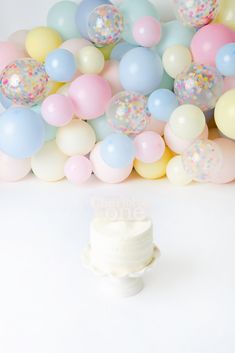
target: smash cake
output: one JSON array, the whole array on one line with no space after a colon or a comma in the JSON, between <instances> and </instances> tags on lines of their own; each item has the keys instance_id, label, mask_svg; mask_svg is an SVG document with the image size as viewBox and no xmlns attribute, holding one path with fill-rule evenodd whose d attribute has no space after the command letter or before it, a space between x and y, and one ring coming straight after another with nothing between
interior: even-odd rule
<instances>
[{"instance_id":1,"label":"smash cake","mask_svg":"<svg viewBox=\"0 0 235 353\"><path fill-rule=\"evenodd\" d=\"M117 276L122 276L140 271L150 264L153 258L154 251L153 234L153 228L152 221L148 219L140 220L117 220L115 221L102 218L95 218L92 222L90 228L90 257L91 265L99 271L105 274L111 274Z\"/></svg>"}]
</instances>

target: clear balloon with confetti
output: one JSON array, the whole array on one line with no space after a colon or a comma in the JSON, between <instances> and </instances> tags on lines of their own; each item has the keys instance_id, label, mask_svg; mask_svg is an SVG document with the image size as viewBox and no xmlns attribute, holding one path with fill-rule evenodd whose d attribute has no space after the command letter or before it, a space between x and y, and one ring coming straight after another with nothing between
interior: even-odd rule
<instances>
[{"instance_id":1,"label":"clear balloon with confetti","mask_svg":"<svg viewBox=\"0 0 235 353\"><path fill-rule=\"evenodd\" d=\"M204 111L212 110L215 106L217 101L221 95L223 91L223 78L216 68L199 64L194 63L176 77L174 85L174 90L180 104L192 104L197 106Z\"/></svg>"},{"instance_id":2,"label":"clear balloon with confetti","mask_svg":"<svg viewBox=\"0 0 235 353\"><path fill-rule=\"evenodd\" d=\"M183 165L184 169L189 176L195 181L202 182L210 182L213 176L214 177L221 167L222 163L222 154L220 149L218 145L213 141L208 140L197 140L183 153L182 158Z\"/></svg>"},{"instance_id":3,"label":"clear balloon with confetti","mask_svg":"<svg viewBox=\"0 0 235 353\"><path fill-rule=\"evenodd\" d=\"M3 71L0 77L0 82L2 94L11 101L15 104L27 106L33 106L42 102L48 92L49 78L45 70L44 65L33 59L27 58L19 59L13 62L7 66Z\"/></svg>"},{"instance_id":4,"label":"clear balloon with confetti","mask_svg":"<svg viewBox=\"0 0 235 353\"><path fill-rule=\"evenodd\" d=\"M116 6L104 4L95 8L90 14L88 20L88 34L92 42L96 45L100 47L116 43L120 40L124 28L123 21L123 17L121 13Z\"/></svg>"},{"instance_id":5,"label":"clear balloon with confetti","mask_svg":"<svg viewBox=\"0 0 235 353\"><path fill-rule=\"evenodd\" d=\"M112 128L117 132L123 133L127 135L136 135L143 131L149 123L151 115L150 114L147 107L147 98L143 95L134 92L128 91L122 91L114 96L109 103L106 111L107 121Z\"/></svg>"},{"instance_id":6,"label":"clear balloon with confetti","mask_svg":"<svg viewBox=\"0 0 235 353\"><path fill-rule=\"evenodd\" d=\"M212 22L216 16L219 10L220 0L174 0L176 12L176 14L181 23L190 27L199 28Z\"/></svg>"}]
</instances>

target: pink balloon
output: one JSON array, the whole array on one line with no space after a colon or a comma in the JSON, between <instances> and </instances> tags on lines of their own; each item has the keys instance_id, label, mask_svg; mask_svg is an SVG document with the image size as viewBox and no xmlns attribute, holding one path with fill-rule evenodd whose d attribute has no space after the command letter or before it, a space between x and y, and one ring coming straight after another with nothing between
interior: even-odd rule
<instances>
[{"instance_id":1,"label":"pink balloon","mask_svg":"<svg viewBox=\"0 0 235 353\"><path fill-rule=\"evenodd\" d=\"M86 74L81 76L71 83L69 90L69 95L74 105L75 111L78 117L83 119L90 120L102 116L105 112L107 104L112 97L112 93L110 85L104 78L98 75L92 74Z\"/></svg>"},{"instance_id":2,"label":"pink balloon","mask_svg":"<svg viewBox=\"0 0 235 353\"><path fill-rule=\"evenodd\" d=\"M94 174L95 174L97 178L104 182L109 183L120 183L126 179L129 178L127 177L131 174L133 167L132 163L131 165L127 167L122 169L112 168L107 165L103 160L100 155L100 148L101 142L100 142L95 145L95 146L90 155L90 159L92 164Z\"/></svg>"},{"instance_id":3,"label":"pink balloon","mask_svg":"<svg viewBox=\"0 0 235 353\"><path fill-rule=\"evenodd\" d=\"M69 98L62 94L52 94L46 98L42 104L41 112L44 119L47 123L53 126L59 127L67 125L71 120L72 120L74 111L72 103L70 99L71 98Z\"/></svg>"},{"instance_id":4,"label":"pink balloon","mask_svg":"<svg viewBox=\"0 0 235 353\"><path fill-rule=\"evenodd\" d=\"M186 151L195 140L184 140L176 136L175 135L170 127L169 123L167 123L165 127L164 134L165 141L168 147L174 152L178 154L181 154ZM202 134L197 138L199 139L207 139L208 137L208 129L207 124Z\"/></svg>"},{"instance_id":5,"label":"pink balloon","mask_svg":"<svg viewBox=\"0 0 235 353\"><path fill-rule=\"evenodd\" d=\"M119 75L119 62L114 60L110 60L105 62L104 70L102 71L101 76L109 82L112 92L113 96L114 95L124 90L120 82Z\"/></svg>"},{"instance_id":6,"label":"pink balloon","mask_svg":"<svg viewBox=\"0 0 235 353\"><path fill-rule=\"evenodd\" d=\"M91 42L85 39L81 38L73 38L75 39L70 39L64 42L60 47L60 48L65 49L71 52L72 54L76 56L81 49L87 46L91 46L92 44Z\"/></svg>"},{"instance_id":7,"label":"pink balloon","mask_svg":"<svg viewBox=\"0 0 235 353\"><path fill-rule=\"evenodd\" d=\"M0 72L9 64L17 59L24 58L27 56L24 50L17 45L13 43L9 42L0 42Z\"/></svg>"},{"instance_id":8,"label":"pink balloon","mask_svg":"<svg viewBox=\"0 0 235 353\"><path fill-rule=\"evenodd\" d=\"M192 40L191 45L191 49L193 57L194 62L205 65L216 66L215 59L216 61L216 55L219 49L225 45L229 43L234 42L235 37L234 32L223 24L210 24L203 27L197 31Z\"/></svg>"},{"instance_id":9,"label":"pink balloon","mask_svg":"<svg viewBox=\"0 0 235 353\"><path fill-rule=\"evenodd\" d=\"M149 131L145 131L136 136L134 140L134 143L136 151L136 158L141 161L145 163L153 163L159 160L160 160L164 153L165 149L165 144L163 139L160 135L155 132Z\"/></svg>"},{"instance_id":10,"label":"pink balloon","mask_svg":"<svg viewBox=\"0 0 235 353\"><path fill-rule=\"evenodd\" d=\"M227 91L235 88L235 76L228 76L230 77L226 77L224 78L223 93L227 92Z\"/></svg>"},{"instance_id":11,"label":"pink balloon","mask_svg":"<svg viewBox=\"0 0 235 353\"><path fill-rule=\"evenodd\" d=\"M222 165L220 169L212 179L211 181L212 183L223 184L228 183L234 180L235 178L235 143L231 140L224 138L219 138L214 140L215 143L220 147L222 154L222 161L223 159Z\"/></svg>"},{"instance_id":12,"label":"pink balloon","mask_svg":"<svg viewBox=\"0 0 235 353\"><path fill-rule=\"evenodd\" d=\"M133 36L136 42L140 45L144 47L152 47L156 45L160 42L162 31L160 22L155 19L154 17L150 16L145 16L141 18L134 24L133 31Z\"/></svg>"},{"instance_id":13,"label":"pink balloon","mask_svg":"<svg viewBox=\"0 0 235 353\"><path fill-rule=\"evenodd\" d=\"M157 133L162 136L164 135L164 130L166 123L166 122L154 119L155 118L151 117L149 122L146 127L144 131L153 131Z\"/></svg>"},{"instance_id":14,"label":"pink balloon","mask_svg":"<svg viewBox=\"0 0 235 353\"><path fill-rule=\"evenodd\" d=\"M87 157L83 156L71 156L67 161L65 165L65 175L70 182L76 184L78 184L86 182L90 177L92 173L92 166L91 162Z\"/></svg>"},{"instance_id":15,"label":"pink balloon","mask_svg":"<svg viewBox=\"0 0 235 353\"><path fill-rule=\"evenodd\" d=\"M30 158L26 159L16 159L12 158L5 154L1 152L0 153L0 179L4 181L11 182L13 182L18 181L22 179L27 175L28 175L31 170L31 160Z\"/></svg>"}]
</instances>

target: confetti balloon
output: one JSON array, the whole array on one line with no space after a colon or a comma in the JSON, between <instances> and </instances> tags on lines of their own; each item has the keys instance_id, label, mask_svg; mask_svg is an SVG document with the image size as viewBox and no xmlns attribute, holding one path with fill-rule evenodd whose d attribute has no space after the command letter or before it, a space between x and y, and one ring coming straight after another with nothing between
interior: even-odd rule
<instances>
[{"instance_id":1,"label":"confetti balloon","mask_svg":"<svg viewBox=\"0 0 235 353\"><path fill-rule=\"evenodd\" d=\"M13 103L22 105L31 106L35 105L41 102L46 96L49 78L47 74L43 65L37 61L33 59L24 58L26 59L19 59L8 65L2 73L0 78L0 82L3 95L12 101Z\"/></svg>"},{"instance_id":2,"label":"confetti balloon","mask_svg":"<svg viewBox=\"0 0 235 353\"><path fill-rule=\"evenodd\" d=\"M183 166L187 174L192 177L193 180L200 182L207 182L211 181L212 177L217 173L221 166L222 160L222 156L221 151L218 145L214 141L206 140L197 140L185 151L182 157Z\"/></svg>"},{"instance_id":3,"label":"confetti balloon","mask_svg":"<svg viewBox=\"0 0 235 353\"><path fill-rule=\"evenodd\" d=\"M178 99L181 104L192 104L197 106L204 111L206 111L214 108L218 99L223 91L223 79L219 72L215 68L208 66L193 63L192 65L183 72L177 76L174 86L175 93Z\"/></svg>"},{"instance_id":4,"label":"confetti balloon","mask_svg":"<svg viewBox=\"0 0 235 353\"><path fill-rule=\"evenodd\" d=\"M143 131L146 127L149 122L150 118L150 114L147 108L147 98L143 95L134 92L128 91L123 91L114 96L109 103L106 112L108 124L116 131L129 135L134 135L139 133Z\"/></svg>"},{"instance_id":5,"label":"confetti balloon","mask_svg":"<svg viewBox=\"0 0 235 353\"><path fill-rule=\"evenodd\" d=\"M219 7L220 0L193 0L189 1L181 0L174 0L176 7L176 12L181 23L188 26L192 27L199 28L209 23L214 19L217 14Z\"/></svg>"},{"instance_id":6,"label":"confetti balloon","mask_svg":"<svg viewBox=\"0 0 235 353\"><path fill-rule=\"evenodd\" d=\"M104 4L95 8L90 14L88 20L88 34L90 39L98 46L102 46L112 44L117 42L120 40L123 29L123 18L120 12L115 6L111 5Z\"/></svg>"}]
</instances>

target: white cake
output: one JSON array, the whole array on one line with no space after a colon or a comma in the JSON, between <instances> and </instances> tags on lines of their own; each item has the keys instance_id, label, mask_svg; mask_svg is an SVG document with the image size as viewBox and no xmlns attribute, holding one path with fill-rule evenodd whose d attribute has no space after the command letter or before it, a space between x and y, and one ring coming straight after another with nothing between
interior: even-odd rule
<instances>
[{"instance_id":1,"label":"white cake","mask_svg":"<svg viewBox=\"0 0 235 353\"><path fill-rule=\"evenodd\" d=\"M90 237L90 258L93 266L102 272L106 274L122 275L127 274L141 270L151 262L153 255L153 250L154 246L153 241L153 231L152 222L148 219L140 221L111 221L106 219L96 218L91 224Z\"/></svg>"}]
</instances>

